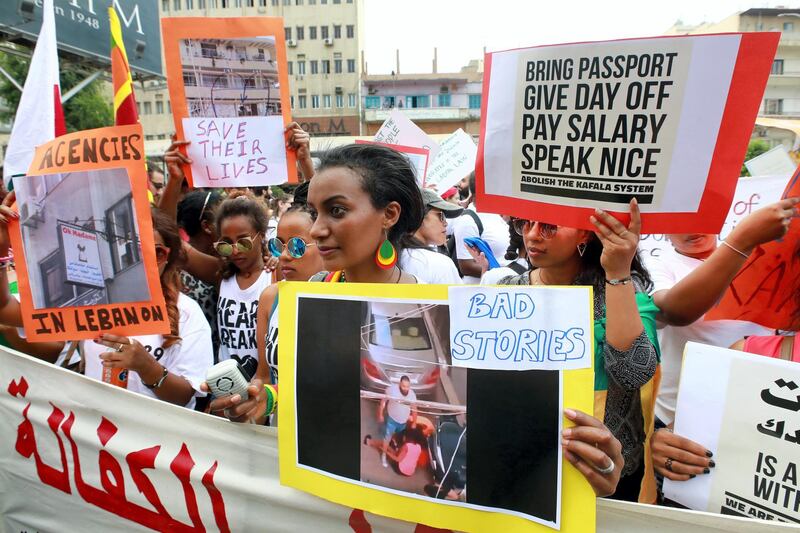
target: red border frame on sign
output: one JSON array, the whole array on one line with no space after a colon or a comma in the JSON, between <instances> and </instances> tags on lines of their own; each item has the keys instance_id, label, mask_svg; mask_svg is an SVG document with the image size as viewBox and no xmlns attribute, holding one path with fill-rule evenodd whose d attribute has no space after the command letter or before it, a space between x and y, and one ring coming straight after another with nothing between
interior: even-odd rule
<instances>
[{"instance_id":1,"label":"red border frame on sign","mask_svg":"<svg viewBox=\"0 0 800 533\"><path fill-rule=\"evenodd\" d=\"M717 233L721 230L733 198L742 163L780 38L780 32L760 32L756 33L731 33L714 35L741 35L741 40L736 61L704 192L697 212L659 213L642 213L642 233ZM528 218L534 213L539 220L566 226L594 230L589 218L595 209L559 205L485 193L484 146L493 52L485 56L481 116L481 131L476 162L476 203L481 211ZM628 212L609 211L626 224L630 221ZM703 35L653 37L666 39L709 36ZM623 39L608 42L626 41L639 39Z\"/></svg>"}]
</instances>

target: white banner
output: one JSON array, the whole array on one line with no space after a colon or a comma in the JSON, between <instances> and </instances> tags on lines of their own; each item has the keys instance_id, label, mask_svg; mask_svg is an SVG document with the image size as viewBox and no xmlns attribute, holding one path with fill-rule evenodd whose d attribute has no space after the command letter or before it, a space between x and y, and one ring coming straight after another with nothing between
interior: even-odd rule
<instances>
[{"instance_id":1,"label":"white banner","mask_svg":"<svg viewBox=\"0 0 800 533\"><path fill-rule=\"evenodd\" d=\"M432 533L431 528L355 511L280 485L278 479L277 432L272 428L237 424L177 407L80 376L5 348L0 348L0 532L113 531L321 531L333 533ZM629 533L653 527L655 519L664 530L691 533L712 530L732 532L765 533L777 525L695 512L610 501L598 500L598 532Z\"/></svg>"}]
</instances>

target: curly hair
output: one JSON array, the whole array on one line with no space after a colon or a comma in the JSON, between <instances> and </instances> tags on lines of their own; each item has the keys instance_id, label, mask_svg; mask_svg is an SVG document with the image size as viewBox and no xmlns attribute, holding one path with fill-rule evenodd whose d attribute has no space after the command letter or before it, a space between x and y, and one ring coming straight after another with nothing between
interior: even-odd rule
<instances>
[{"instance_id":1,"label":"curly hair","mask_svg":"<svg viewBox=\"0 0 800 533\"><path fill-rule=\"evenodd\" d=\"M185 253L183 249L176 222L170 217L156 208L151 208L151 214L154 231L158 232L169 251L165 267L160 276L160 282L166 305L167 314L170 326L170 333L162 336L164 340L162 348L166 349L181 341L179 330L180 315L177 304L178 299L181 292L181 283L180 272L185 260Z\"/></svg>"},{"instance_id":2,"label":"curly hair","mask_svg":"<svg viewBox=\"0 0 800 533\"><path fill-rule=\"evenodd\" d=\"M254 230L262 235L262 248L264 247L265 240L268 227L268 219L263 202L254 198L253 196L245 192L239 191L233 193L225 200L220 203L216 210L216 223L217 232L221 235L221 227L224 220L238 216L248 217ZM230 261L226 260L223 264L220 274L223 279L227 279L233 276L239 272L238 267ZM262 249L262 256L265 251Z\"/></svg>"}]
</instances>

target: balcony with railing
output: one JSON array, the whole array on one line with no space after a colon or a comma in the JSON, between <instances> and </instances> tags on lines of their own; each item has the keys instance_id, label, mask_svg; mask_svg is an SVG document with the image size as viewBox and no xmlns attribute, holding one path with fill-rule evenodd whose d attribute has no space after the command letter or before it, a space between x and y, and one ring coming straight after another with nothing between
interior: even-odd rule
<instances>
[{"instance_id":1,"label":"balcony with railing","mask_svg":"<svg viewBox=\"0 0 800 533\"><path fill-rule=\"evenodd\" d=\"M455 121L478 120L480 116L480 94L445 93L437 94L409 95L367 95L362 98L364 121L368 123L375 122L382 122L388 118L393 111L400 111L412 121Z\"/></svg>"},{"instance_id":2,"label":"balcony with railing","mask_svg":"<svg viewBox=\"0 0 800 533\"><path fill-rule=\"evenodd\" d=\"M765 98L762 102L759 111L759 116L782 118L800 118L800 98Z\"/></svg>"},{"instance_id":3,"label":"balcony with railing","mask_svg":"<svg viewBox=\"0 0 800 533\"><path fill-rule=\"evenodd\" d=\"M184 49L183 61L191 67L203 69L259 70L271 72L277 72L277 66L274 60L267 55L262 53L258 53L235 51L227 51L221 52L216 50L204 49L198 50L194 49L188 55L188 62L186 52Z\"/></svg>"}]
</instances>

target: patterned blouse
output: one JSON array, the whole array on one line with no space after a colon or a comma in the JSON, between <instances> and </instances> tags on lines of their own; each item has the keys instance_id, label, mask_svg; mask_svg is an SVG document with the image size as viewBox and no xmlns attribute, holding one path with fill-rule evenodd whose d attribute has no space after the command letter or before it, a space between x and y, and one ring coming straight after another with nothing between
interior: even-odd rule
<instances>
[{"instance_id":1,"label":"patterned blouse","mask_svg":"<svg viewBox=\"0 0 800 533\"><path fill-rule=\"evenodd\" d=\"M605 368L609 378L604 423L621 443L625 464L622 472L623 476L636 472L643 461L645 434L639 389L652 379L657 369L657 351L644 330L628 349L623 351L617 350L608 343L603 343ZM599 320L605 316L605 284L594 287L594 319ZM522 274L503 278L497 283L503 285L530 285L530 271ZM633 273L634 288L636 292L645 292L644 282Z\"/></svg>"}]
</instances>

